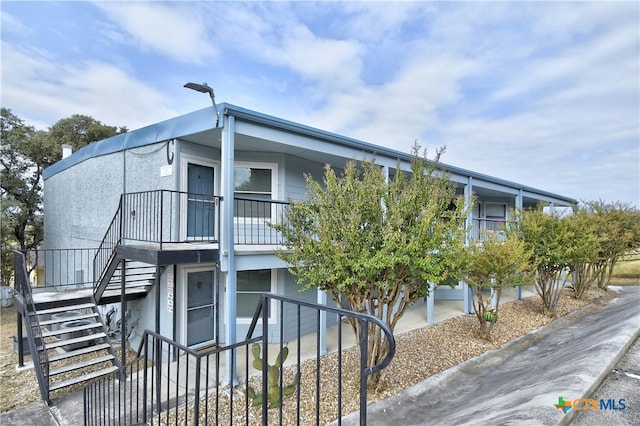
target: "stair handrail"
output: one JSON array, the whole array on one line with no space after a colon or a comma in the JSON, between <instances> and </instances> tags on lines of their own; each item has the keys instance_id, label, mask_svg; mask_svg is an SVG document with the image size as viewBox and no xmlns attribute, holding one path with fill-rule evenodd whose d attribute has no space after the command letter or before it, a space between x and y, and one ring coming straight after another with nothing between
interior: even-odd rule
<instances>
[{"instance_id":1,"label":"stair handrail","mask_svg":"<svg viewBox=\"0 0 640 426\"><path fill-rule=\"evenodd\" d=\"M395 338L389 326L382 320L370 314L351 311L345 309L323 305L320 309L325 312L337 314L340 318L347 317L353 318L360 322L362 333L359 343L360 357L360 425L366 425L367 409L367 385L368 377L389 365L394 357L396 348ZM262 321L262 336L268 336L268 312L272 300L283 302L292 302L302 307L317 308L318 304L273 293L262 293L246 335L247 340L251 339L260 321ZM388 352L379 363L368 367L369 348L368 343L368 331L371 324L380 328L388 342ZM263 348L262 391L265 396L267 392L268 370L266 363L268 356L268 347L265 343ZM262 404L263 418L267 418L267 405Z\"/></svg>"},{"instance_id":2,"label":"stair handrail","mask_svg":"<svg viewBox=\"0 0 640 426\"><path fill-rule=\"evenodd\" d=\"M161 250L163 243L186 241L188 237L180 236L178 232L173 232L176 226L175 219L179 217L183 202L189 203L191 197L200 202L209 202L216 206L215 211L216 217L207 216L214 224L213 234L198 238L203 241L211 241L216 239L219 233L220 211L217 207L222 198L216 195L160 189L160 190L143 191L121 194L117 209L94 257L93 272L94 294L98 291L115 253L116 246L121 245L126 241L139 241L151 243L158 243Z\"/></svg>"},{"instance_id":3,"label":"stair handrail","mask_svg":"<svg viewBox=\"0 0 640 426\"><path fill-rule=\"evenodd\" d=\"M48 404L50 403L49 394L49 359L42 334L42 330L33 298L33 292L29 281L26 263L25 254L17 250L14 250L14 270L15 288L18 293L23 298L23 311L19 313L29 322L25 326L31 355L42 398ZM35 344L39 341L39 345Z\"/></svg>"},{"instance_id":4,"label":"stair handrail","mask_svg":"<svg viewBox=\"0 0 640 426\"><path fill-rule=\"evenodd\" d=\"M122 241L122 213L123 199L126 194L121 194L117 209L105 234L98 248L94 257L93 267L94 281L94 293L113 255L115 254L114 249Z\"/></svg>"},{"instance_id":5,"label":"stair handrail","mask_svg":"<svg viewBox=\"0 0 640 426\"><path fill-rule=\"evenodd\" d=\"M367 396L366 377L390 364L395 352L395 340L388 326L382 320L370 315L265 292L261 297L249 330L244 340L225 346L216 345L206 349L194 349L147 329L143 333L135 359L125 364L123 380L117 371L87 385L84 390L84 404L85 424L169 424L169 413L173 412L182 424L218 424L218 398L229 398L230 411L234 412L234 398L249 394L250 384L250 368L262 371L262 395L268 395L266 387L269 380L265 374L273 374L273 369L268 366L270 336L274 337L273 330L269 328L269 307L273 299L281 303L278 310L282 316L285 303L297 306L298 316L297 339L297 369L299 374L302 362L301 351L300 308L310 308L318 312L338 314L338 325L344 318L353 318L361 322L365 331L374 324L382 330L389 343L389 349L384 359L374 366L367 366L367 341L365 332L361 341L360 384L360 425L366 425ZM238 378L243 379L231 388L231 392L221 391L221 387L226 386L219 376L221 358L229 354L230 363L225 365L232 370L241 365L244 371ZM261 398L262 424L267 425L269 420L268 407L273 402L270 397ZM280 358L285 344L282 338L284 325L281 316L279 336ZM257 358L254 351L256 343L261 347L261 368L255 367ZM249 397L242 402L236 400L240 407L244 406L247 422L249 418ZM298 386L296 405L298 424L300 424L300 389ZM240 348L244 354L244 363L234 361ZM338 354L342 349L341 326L338 330ZM278 369L279 385L282 390L283 369ZM338 386L341 386L341 363L338 368ZM319 384L316 388L316 401L320 401ZM248 359L251 351L255 358L253 363ZM202 378L208 381L201 391ZM318 349L316 361L322 356ZM338 414L343 415L339 403ZM213 403L208 398L216 398Z\"/></svg>"}]
</instances>

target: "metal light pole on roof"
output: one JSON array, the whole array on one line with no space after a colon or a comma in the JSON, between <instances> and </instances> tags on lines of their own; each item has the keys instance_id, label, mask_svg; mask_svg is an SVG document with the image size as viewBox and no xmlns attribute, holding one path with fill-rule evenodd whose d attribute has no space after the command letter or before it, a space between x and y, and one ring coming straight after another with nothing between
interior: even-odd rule
<instances>
[{"instance_id":1,"label":"metal light pole on roof","mask_svg":"<svg viewBox=\"0 0 640 426\"><path fill-rule=\"evenodd\" d=\"M216 115L216 128L218 127L219 121L219 113L215 101L215 97L213 89L205 83L200 84L191 82L184 84L184 87L203 93L209 93L213 105L214 111Z\"/></svg>"}]
</instances>

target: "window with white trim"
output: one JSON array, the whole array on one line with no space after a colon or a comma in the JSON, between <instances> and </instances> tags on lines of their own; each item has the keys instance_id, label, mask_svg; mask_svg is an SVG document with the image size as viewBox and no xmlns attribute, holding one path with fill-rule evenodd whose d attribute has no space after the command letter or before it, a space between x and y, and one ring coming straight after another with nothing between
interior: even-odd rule
<instances>
[{"instance_id":1,"label":"window with white trim","mask_svg":"<svg viewBox=\"0 0 640 426\"><path fill-rule=\"evenodd\" d=\"M243 218L260 219L271 218L271 203L258 201L256 200L268 200L277 199L276 189L277 169L277 164L269 163L250 163L236 162L234 169L234 193L235 197L246 198L256 201L243 200L235 204L234 215L237 218Z\"/></svg>"},{"instance_id":2,"label":"window with white trim","mask_svg":"<svg viewBox=\"0 0 640 426\"><path fill-rule=\"evenodd\" d=\"M245 322L251 320L254 314L262 293L269 292L276 292L276 270L268 269L260 270L238 271L236 281L236 316L240 322ZM274 321L275 303L273 300L269 312L269 322Z\"/></svg>"}]
</instances>

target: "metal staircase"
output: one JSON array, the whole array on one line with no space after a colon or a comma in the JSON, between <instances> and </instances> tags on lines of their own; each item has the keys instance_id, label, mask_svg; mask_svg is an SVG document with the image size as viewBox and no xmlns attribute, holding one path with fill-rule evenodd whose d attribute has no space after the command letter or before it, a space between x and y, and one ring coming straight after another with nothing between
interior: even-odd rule
<instances>
[{"instance_id":1,"label":"metal staircase","mask_svg":"<svg viewBox=\"0 0 640 426\"><path fill-rule=\"evenodd\" d=\"M29 347L43 400L50 404L52 392L80 384L120 370L120 364L97 306L116 303L145 298L158 280L163 267L176 264L206 262L217 262L219 258L215 234L210 234L219 220L218 210L203 210L198 220L198 230L208 230L198 237L183 239L174 231L176 214L181 204L194 199L209 206L218 206L219 197L160 190L138 193L122 194L118 208L99 247L93 250L93 264L83 263L80 272L93 273L93 279L83 287L67 290L78 283L65 275L76 271L76 265L58 265L59 270L51 274L60 288L50 288L47 293L35 292L31 289L25 254L18 251L14 252L15 299L18 316L19 365L25 365L21 325L24 321ZM126 330L126 314L123 308L121 313L121 330ZM60 259L66 256L43 257L46 259Z\"/></svg>"},{"instance_id":2,"label":"metal staircase","mask_svg":"<svg viewBox=\"0 0 640 426\"><path fill-rule=\"evenodd\" d=\"M39 318L54 318L41 321L43 344L40 350L48 352L49 368L49 393L97 378L111 373L118 370L119 366L116 354L113 349L104 325L98 312L96 304L92 302L78 304L76 300L68 300L68 304L48 309L40 309L36 311ZM59 315L73 313L75 315Z\"/></svg>"},{"instance_id":3,"label":"metal staircase","mask_svg":"<svg viewBox=\"0 0 640 426\"><path fill-rule=\"evenodd\" d=\"M17 311L20 315L18 323L18 333L19 347L22 346L22 320L24 322L29 350L43 400L50 405L53 392L85 383L119 370L120 366L103 321L90 292L78 290L72 291L41 293L34 294L29 282L24 253L14 250L14 263L16 294L15 299ZM21 347L19 351L19 363L24 366L24 354Z\"/></svg>"}]
</instances>

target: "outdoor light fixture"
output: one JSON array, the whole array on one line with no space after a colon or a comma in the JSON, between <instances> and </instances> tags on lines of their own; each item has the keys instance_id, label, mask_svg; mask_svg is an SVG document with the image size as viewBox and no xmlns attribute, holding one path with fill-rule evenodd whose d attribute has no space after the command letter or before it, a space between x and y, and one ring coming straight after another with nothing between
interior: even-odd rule
<instances>
[{"instance_id":1,"label":"outdoor light fixture","mask_svg":"<svg viewBox=\"0 0 640 426\"><path fill-rule=\"evenodd\" d=\"M218 127L219 121L219 113L215 101L215 97L213 89L205 83L200 84L196 83L189 82L183 86L185 87L203 93L209 93L210 97L212 101L213 107L216 114L216 128Z\"/></svg>"}]
</instances>

